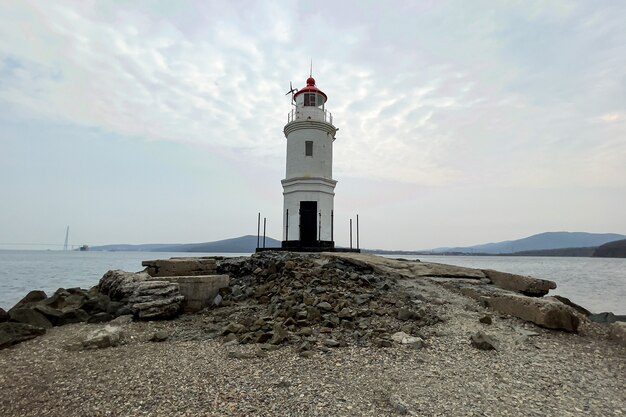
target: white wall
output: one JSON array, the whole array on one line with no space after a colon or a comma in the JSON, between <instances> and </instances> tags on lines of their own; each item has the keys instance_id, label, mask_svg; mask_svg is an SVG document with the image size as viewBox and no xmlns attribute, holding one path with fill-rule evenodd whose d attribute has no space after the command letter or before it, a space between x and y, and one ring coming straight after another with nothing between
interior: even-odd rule
<instances>
[{"instance_id":1,"label":"white wall","mask_svg":"<svg viewBox=\"0 0 626 417\"><path fill-rule=\"evenodd\" d=\"M332 153L333 138L332 134L318 129L305 128L296 130L289 134L287 140L286 171L286 178L307 177L319 177L328 179L332 178ZM313 156L311 157L305 155L305 141L313 141Z\"/></svg>"},{"instance_id":2,"label":"white wall","mask_svg":"<svg viewBox=\"0 0 626 417\"><path fill-rule=\"evenodd\" d=\"M286 176L282 183L284 191L283 222L283 240L300 240L299 219L300 201L316 201L318 210L316 234L319 234L318 240L331 241L331 213L334 208L334 190L336 183L332 178L333 141L336 129L333 125L325 121L323 111L317 108L305 108L297 106L297 118L285 126L284 132L287 139L286 166ZM306 156L305 147L306 141L313 141L313 147L312 156ZM321 119L314 117L308 117L307 114L314 115L318 113L322 115ZM288 237L286 226L288 222ZM287 209L289 218L287 223Z\"/></svg>"},{"instance_id":3,"label":"white wall","mask_svg":"<svg viewBox=\"0 0 626 417\"><path fill-rule=\"evenodd\" d=\"M331 213L334 208L334 192L332 192L334 186L308 184L308 188L318 188L319 191L315 191L295 190L298 188L304 188L304 184L299 184L295 186L286 186L284 194L283 221L283 240L299 240L299 213L300 201L316 201L318 210L318 223L319 221L319 213L321 213L321 234L317 239L331 241ZM289 211L289 236L286 235L286 215L288 209ZM319 222L316 232L319 231Z\"/></svg>"}]
</instances>

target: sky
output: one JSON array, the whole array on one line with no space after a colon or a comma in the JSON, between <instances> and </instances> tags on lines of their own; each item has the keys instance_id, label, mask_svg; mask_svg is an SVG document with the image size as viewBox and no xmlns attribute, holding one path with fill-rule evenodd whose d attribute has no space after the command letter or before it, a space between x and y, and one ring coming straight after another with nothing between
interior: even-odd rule
<instances>
[{"instance_id":1,"label":"sky","mask_svg":"<svg viewBox=\"0 0 626 417\"><path fill-rule=\"evenodd\" d=\"M337 245L348 245L349 219L359 217L361 247L411 250L476 244L520 238L546 231L626 232L626 1L178 1L44 1L8 0L0 2L0 248L45 248L35 244L62 245L68 224L70 245L204 242L257 233L257 212L267 219L267 235L281 239L282 186L285 170L286 141L283 130L290 108L289 83L304 88L312 60L316 85L328 95L327 106L339 130L334 143L333 176L338 182L335 192L335 238Z\"/></svg>"}]
</instances>

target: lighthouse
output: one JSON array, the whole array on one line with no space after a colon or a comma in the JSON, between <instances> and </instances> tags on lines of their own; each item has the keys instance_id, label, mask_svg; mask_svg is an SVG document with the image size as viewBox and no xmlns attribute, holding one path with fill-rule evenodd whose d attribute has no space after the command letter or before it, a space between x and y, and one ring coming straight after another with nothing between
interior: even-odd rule
<instances>
[{"instance_id":1,"label":"lighthouse","mask_svg":"<svg viewBox=\"0 0 626 417\"><path fill-rule=\"evenodd\" d=\"M282 182L284 200L283 211L283 235L282 248L290 250L321 250L334 248L334 190L337 182L332 177L333 143L338 129L334 126L331 113L326 109L327 95L317 87L314 77L309 77L304 88L298 90L292 89L292 103L294 107L288 116L288 121L284 128L284 134L287 141L286 164L286 175Z\"/></svg>"}]
</instances>

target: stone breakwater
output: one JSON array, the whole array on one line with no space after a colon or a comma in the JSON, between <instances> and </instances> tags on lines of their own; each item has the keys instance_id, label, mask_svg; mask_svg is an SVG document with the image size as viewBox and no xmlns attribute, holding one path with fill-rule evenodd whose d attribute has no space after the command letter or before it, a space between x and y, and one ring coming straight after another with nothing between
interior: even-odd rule
<instances>
[{"instance_id":1,"label":"stone breakwater","mask_svg":"<svg viewBox=\"0 0 626 417\"><path fill-rule=\"evenodd\" d=\"M425 289L435 284L466 296L497 313L512 316L549 329L576 332L582 320L586 320L590 313L561 297L545 296L557 285L551 281L488 270L483 270L416 261L396 260L360 254L304 254L266 252L252 257L230 258L176 258L143 262L146 271L137 273L115 270L105 273L97 287L87 290L78 288L58 289L50 298L42 291L31 291L8 312L0 310L0 347L5 347L43 334L47 328L78 322L101 323L126 315L135 320L159 320L175 318L184 311L195 312L207 306L222 327L215 330L230 343L280 345L286 343L297 343L304 356L316 345L331 347L354 345L390 347L396 340L420 346L426 344L419 329L443 321L434 305L450 302L438 295L427 297ZM616 340L623 341L623 326L617 322L612 329ZM237 307L236 311L223 316L219 307Z\"/></svg>"},{"instance_id":2,"label":"stone breakwater","mask_svg":"<svg viewBox=\"0 0 626 417\"><path fill-rule=\"evenodd\" d=\"M105 415L113 403L121 411L112 415L158 414L221 415L469 415L468 409L488 415L568 415L572 404L591 415L609 415L625 411L620 389L624 382L624 326L619 322L602 325L592 322L587 311L561 298L548 296L555 282L492 271L355 254L303 254L266 252L246 258L185 258L145 262L145 272L108 271L94 289L60 289L49 297L39 290L30 293L8 312L0 311L0 348L0 364L7 370L0 377L4 389L0 409L2 415L37 415L38 409L25 400L39 385L26 377L13 386L8 379L23 374L22 365L45 373L45 380L68 377L82 381L78 386L48 387L54 394L41 400L53 410L50 415L76 414ZM527 409L520 413L516 395L502 397L494 387L509 387L518 380L528 380L532 388L515 387ZM150 392L155 381L169 389L148 405L127 389ZM572 388L559 397L539 402L537 393L556 386ZM209 390L214 397L176 397L182 385L187 390ZM608 368L598 363L612 356L617 362ZM414 379L430 381L428 390L415 384ZM578 381L594 394L579 393ZM106 392L91 380L110 384ZM621 319L606 314L602 319L607 322ZM125 377L111 380L116 370ZM91 393L100 391L102 398L94 398ZM93 400L87 403L80 399L88 395ZM482 393L476 398L472 385ZM267 381L261 375L276 375Z\"/></svg>"}]
</instances>

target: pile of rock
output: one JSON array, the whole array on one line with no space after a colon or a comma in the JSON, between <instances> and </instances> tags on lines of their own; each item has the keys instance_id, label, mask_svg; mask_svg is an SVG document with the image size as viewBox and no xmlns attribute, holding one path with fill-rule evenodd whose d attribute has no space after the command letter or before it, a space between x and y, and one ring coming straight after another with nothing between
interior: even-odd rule
<instances>
[{"instance_id":1,"label":"pile of rock","mask_svg":"<svg viewBox=\"0 0 626 417\"><path fill-rule=\"evenodd\" d=\"M232 282L229 288L222 290L224 313L214 312L217 323L223 325L222 332L231 343L255 343L275 345L286 343L297 344L301 351L308 351L315 346L328 348L347 345L366 346L390 346L395 342L421 347L424 340L419 328L441 321L438 316L419 294L406 292L396 284L394 278L376 273L372 267L361 262L315 254L299 254L280 252L263 252L250 257L222 259L218 264L218 272L229 274Z\"/></svg>"},{"instance_id":2,"label":"pile of rock","mask_svg":"<svg viewBox=\"0 0 626 417\"><path fill-rule=\"evenodd\" d=\"M98 322L110 320L115 316L126 313L120 303L111 303L108 297L100 295L96 290L86 290L78 288L64 289L60 288L49 298L44 291L31 291L12 308L8 312L5 317L8 322L0 323L0 349L45 333L45 329L72 323L85 322Z\"/></svg>"},{"instance_id":3,"label":"pile of rock","mask_svg":"<svg viewBox=\"0 0 626 417\"><path fill-rule=\"evenodd\" d=\"M128 315L137 319L152 320L173 318L180 313L181 304L184 298L178 290L178 285L168 282L150 281L148 274L119 271L109 271L102 278L99 285L89 290L79 288L59 289L49 298L44 291L32 291L7 312L0 312L0 349L43 334L47 328L80 322L95 323L108 322L120 316Z\"/></svg>"},{"instance_id":4,"label":"pile of rock","mask_svg":"<svg viewBox=\"0 0 626 417\"><path fill-rule=\"evenodd\" d=\"M586 313L566 299L543 296L556 286L554 282L489 270L472 269L432 263L412 262L358 254L311 254L280 252L264 252L250 256L235 258L174 258L167 260L144 261L146 272L134 273L117 270L107 272L93 289L60 289L50 297L41 291L32 291L7 313L0 309L0 348L37 336L50 327L79 322L98 323L110 321L120 316L142 320L171 319L183 312L201 311L212 325L211 334L224 336L226 343L235 344L257 343L266 348L283 344L297 345L304 356L313 349L324 349L341 346L379 346L408 345L419 349L426 344L423 328L443 321L442 316L450 317L441 306L448 301L436 298L437 288L452 289L503 315L510 315L547 328L575 332ZM477 335L470 342L478 348L486 348L483 335ZM101 332L94 335L96 346L103 345ZM492 317L486 316L480 322L489 325Z\"/></svg>"}]
</instances>

